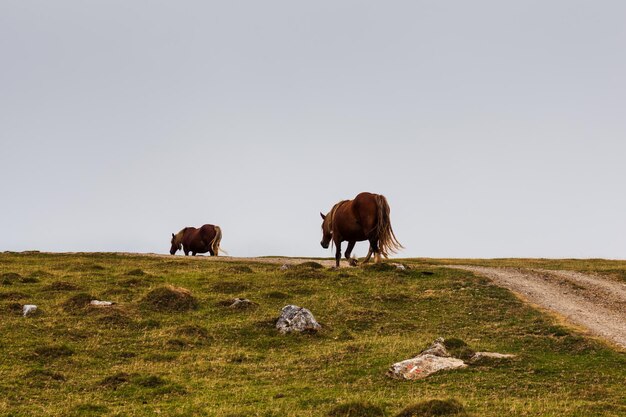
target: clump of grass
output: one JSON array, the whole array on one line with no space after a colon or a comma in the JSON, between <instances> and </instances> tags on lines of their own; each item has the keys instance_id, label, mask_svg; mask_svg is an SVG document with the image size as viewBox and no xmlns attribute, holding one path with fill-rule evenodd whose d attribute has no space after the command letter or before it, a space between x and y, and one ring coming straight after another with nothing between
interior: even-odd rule
<instances>
[{"instance_id":1,"label":"clump of grass","mask_svg":"<svg viewBox=\"0 0 626 417\"><path fill-rule=\"evenodd\" d=\"M131 377L128 373L124 372L119 372L115 374L106 377L98 384L104 387L113 389L114 390L121 385L129 382Z\"/></svg>"},{"instance_id":2,"label":"clump of grass","mask_svg":"<svg viewBox=\"0 0 626 417\"><path fill-rule=\"evenodd\" d=\"M421 402L407 407L395 416L398 417L420 417L443 416L468 416L463 406L456 400L452 399L440 400L435 399L432 400Z\"/></svg>"},{"instance_id":3,"label":"clump of grass","mask_svg":"<svg viewBox=\"0 0 626 417\"><path fill-rule=\"evenodd\" d=\"M365 271L378 272L389 272L406 273L408 270L402 270L397 268L396 266L386 262L381 262L379 263L372 263L366 264L362 267Z\"/></svg>"},{"instance_id":4,"label":"clump of grass","mask_svg":"<svg viewBox=\"0 0 626 417\"><path fill-rule=\"evenodd\" d=\"M275 291L270 291L272 292L268 292L266 295L267 298L279 300L286 299L290 297L289 294L283 293L285 292Z\"/></svg>"},{"instance_id":5,"label":"clump of grass","mask_svg":"<svg viewBox=\"0 0 626 417\"><path fill-rule=\"evenodd\" d=\"M23 308L22 304L21 304L17 302L10 302L5 305L4 308L7 313L14 315L18 315L22 314L22 308Z\"/></svg>"},{"instance_id":6,"label":"clump of grass","mask_svg":"<svg viewBox=\"0 0 626 417\"><path fill-rule=\"evenodd\" d=\"M177 335L196 338L201 339L209 339L209 332L203 327L196 325L188 325L182 326L177 328L175 332Z\"/></svg>"},{"instance_id":7,"label":"clump of grass","mask_svg":"<svg viewBox=\"0 0 626 417\"><path fill-rule=\"evenodd\" d=\"M159 387L166 384L166 381L161 377L154 375L136 375L131 381L136 385L147 388L154 388Z\"/></svg>"},{"instance_id":8,"label":"clump of grass","mask_svg":"<svg viewBox=\"0 0 626 417\"><path fill-rule=\"evenodd\" d=\"M28 297L27 295L21 292L0 292L0 300L12 300L16 301L17 300L21 300Z\"/></svg>"},{"instance_id":9,"label":"clump of grass","mask_svg":"<svg viewBox=\"0 0 626 417\"><path fill-rule=\"evenodd\" d=\"M132 319L123 313L119 310L108 307L109 308L96 310L97 311L101 311L102 316L98 317L97 321L100 325L108 327L128 327L134 324Z\"/></svg>"},{"instance_id":10,"label":"clump of grass","mask_svg":"<svg viewBox=\"0 0 626 417\"><path fill-rule=\"evenodd\" d=\"M143 306L151 310L164 312L173 311L180 312L195 309L198 307L198 302L188 289L169 285L156 288L148 293L141 302Z\"/></svg>"},{"instance_id":11,"label":"clump of grass","mask_svg":"<svg viewBox=\"0 0 626 417\"><path fill-rule=\"evenodd\" d=\"M36 348L34 352L37 357L45 359L53 359L70 356L74 354L74 350L66 345L48 345Z\"/></svg>"},{"instance_id":12,"label":"clump of grass","mask_svg":"<svg viewBox=\"0 0 626 417\"><path fill-rule=\"evenodd\" d=\"M117 284L123 287L136 287L145 286L149 283L142 279L138 278L128 278L130 279L122 280Z\"/></svg>"},{"instance_id":13,"label":"clump of grass","mask_svg":"<svg viewBox=\"0 0 626 417\"><path fill-rule=\"evenodd\" d=\"M45 386L51 383L58 382L62 382L66 381L66 377L60 373L54 372L44 369L33 369L22 376L26 381L28 385L32 386L39 387Z\"/></svg>"},{"instance_id":14,"label":"clump of grass","mask_svg":"<svg viewBox=\"0 0 626 417\"><path fill-rule=\"evenodd\" d=\"M348 403L344 403L334 407L326 414L330 417L378 417L385 416L385 411L382 407L366 402L352 402Z\"/></svg>"},{"instance_id":15,"label":"clump of grass","mask_svg":"<svg viewBox=\"0 0 626 417\"><path fill-rule=\"evenodd\" d=\"M30 277L26 277L22 278L21 283L27 283L25 284L32 283L38 283L40 280L38 278L31 276Z\"/></svg>"},{"instance_id":16,"label":"clump of grass","mask_svg":"<svg viewBox=\"0 0 626 417\"><path fill-rule=\"evenodd\" d=\"M86 404L81 404L73 408L73 413L69 416L95 416L105 414L108 412L108 408L102 405L96 404L84 403Z\"/></svg>"},{"instance_id":17,"label":"clump of grass","mask_svg":"<svg viewBox=\"0 0 626 417\"><path fill-rule=\"evenodd\" d=\"M48 285L43 288L44 291L73 291L78 290L81 288L76 285L72 283L65 281L55 281Z\"/></svg>"},{"instance_id":18,"label":"clump of grass","mask_svg":"<svg viewBox=\"0 0 626 417\"><path fill-rule=\"evenodd\" d=\"M129 271L126 272L125 275L132 276L144 276L148 275L146 272L141 269L136 268L138 269L133 269Z\"/></svg>"},{"instance_id":19,"label":"clump of grass","mask_svg":"<svg viewBox=\"0 0 626 417\"><path fill-rule=\"evenodd\" d=\"M222 269L223 272L230 273L240 274L241 273L251 273L255 272L249 267L244 265L234 265L236 266L231 266Z\"/></svg>"},{"instance_id":20,"label":"clump of grass","mask_svg":"<svg viewBox=\"0 0 626 417\"><path fill-rule=\"evenodd\" d=\"M37 278L48 278L54 276L51 273L43 270L37 270L30 274L30 277Z\"/></svg>"},{"instance_id":21,"label":"clump of grass","mask_svg":"<svg viewBox=\"0 0 626 417\"><path fill-rule=\"evenodd\" d=\"M79 293L74 295L69 298L63 303L63 307L65 311L72 313L76 313L81 311L88 307L91 301L92 300L97 299L91 295L87 293Z\"/></svg>"},{"instance_id":22,"label":"clump of grass","mask_svg":"<svg viewBox=\"0 0 626 417\"><path fill-rule=\"evenodd\" d=\"M222 281L222 282L215 283L212 287L213 291L227 294L236 293L243 291L249 288L249 285L245 283L237 282Z\"/></svg>"},{"instance_id":23,"label":"clump of grass","mask_svg":"<svg viewBox=\"0 0 626 417\"><path fill-rule=\"evenodd\" d=\"M468 360L474 355L475 351L470 348L462 339L456 338L450 338L444 340L444 345L452 357L458 358L464 360Z\"/></svg>"},{"instance_id":24,"label":"clump of grass","mask_svg":"<svg viewBox=\"0 0 626 417\"><path fill-rule=\"evenodd\" d=\"M297 269L324 269L323 265L317 262L312 261L308 261L295 265L294 268Z\"/></svg>"},{"instance_id":25,"label":"clump of grass","mask_svg":"<svg viewBox=\"0 0 626 417\"><path fill-rule=\"evenodd\" d=\"M22 279L22 277L20 274L13 272L7 272L9 273L4 273L0 275L0 284L5 285L12 285L13 283Z\"/></svg>"}]
</instances>

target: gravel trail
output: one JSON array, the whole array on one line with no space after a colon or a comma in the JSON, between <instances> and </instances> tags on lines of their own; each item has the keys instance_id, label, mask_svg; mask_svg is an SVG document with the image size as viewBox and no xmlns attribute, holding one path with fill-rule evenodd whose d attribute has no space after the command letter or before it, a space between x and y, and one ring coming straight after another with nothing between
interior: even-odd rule
<instances>
[{"instance_id":1,"label":"gravel trail","mask_svg":"<svg viewBox=\"0 0 626 417\"><path fill-rule=\"evenodd\" d=\"M626 350L626 284L615 281L599 276L572 271L556 270L501 268L451 265L446 267L469 271L488 278L498 285L507 288L530 302L564 316L567 321L585 328L595 335L610 341Z\"/></svg>"}]
</instances>

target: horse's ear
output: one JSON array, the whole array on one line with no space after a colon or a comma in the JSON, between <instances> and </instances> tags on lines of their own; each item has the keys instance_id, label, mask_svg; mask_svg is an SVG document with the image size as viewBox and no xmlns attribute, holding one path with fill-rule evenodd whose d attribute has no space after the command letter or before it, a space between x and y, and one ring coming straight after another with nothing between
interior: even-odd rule
<instances>
[{"instance_id":1,"label":"horse's ear","mask_svg":"<svg viewBox=\"0 0 626 417\"><path fill-rule=\"evenodd\" d=\"M320 215L323 220L325 220L326 216L320 212Z\"/></svg>"},{"instance_id":2,"label":"horse's ear","mask_svg":"<svg viewBox=\"0 0 626 417\"><path fill-rule=\"evenodd\" d=\"M175 236L173 232L172 235L173 239Z\"/></svg>"}]
</instances>

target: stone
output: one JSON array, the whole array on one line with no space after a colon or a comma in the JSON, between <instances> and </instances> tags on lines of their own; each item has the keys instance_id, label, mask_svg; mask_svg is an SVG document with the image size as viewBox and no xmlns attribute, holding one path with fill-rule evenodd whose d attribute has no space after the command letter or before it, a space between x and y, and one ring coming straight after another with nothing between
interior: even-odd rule
<instances>
[{"instance_id":1,"label":"stone","mask_svg":"<svg viewBox=\"0 0 626 417\"><path fill-rule=\"evenodd\" d=\"M22 309L23 315L23 317L25 317L34 313L37 311L38 307L37 305L30 305L26 304L28 305L24 305Z\"/></svg>"},{"instance_id":2,"label":"stone","mask_svg":"<svg viewBox=\"0 0 626 417\"><path fill-rule=\"evenodd\" d=\"M280 268L280 270L284 271L290 269L290 266L287 264L283 264Z\"/></svg>"},{"instance_id":3,"label":"stone","mask_svg":"<svg viewBox=\"0 0 626 417\"><path fill-rule=\"evenodd\" d=\"M387 373L388 376L395 379L410 380L414 380L423 379L437 372L448 370L467 368L467 366L462 360L449 357L442 357L431 354L420 354L417 357L399 362L392 365Z\"/></svg>"},{"instance_id":4,"label":"stone","mask_svg":"<svg viewBox=\"0 0 626 417\"><path fill-rule=\"evenodd\" d=\"M308 309L294 305L288 305L282 308L280 316L275 324L280 333L284 334L292 332L316 332L321 329L321 325L317 322L312 313Z\"/></svg>"},{"instance_id":5,"label":"stone","mask_svg":"<svg viewBox=\"0 0 626 417\"><path fill-rule=\"evenodd\" d=\"M236 309L245 309L253 307L255 307L257 304L253 302L248 299L242 298L235 298L232 303L232 304L229 305L229 308Z\"/></svg>"},{"instance_id":6,"label":"stone","mask_svg":"<svg viewBox=\"0 0 626 417\"><path fill-rule=\"evenodd\" d=\"M111 306L115 304L115 302L108 301L92 300L91 299L90 304L91 306L102 307L107 307Z\"/></svg>"},{"instance_id":7,"label":"stone","mask_svg":"<svg viewBox=\"0 0 626 417\"><path fill-rule=\"evenodd\" d=\"M490 361L495 360L495 361L514 358L517 356L513 354L505 354L494 352L475 352L473 356L468 360L468 363L473 364L478 364L482 362Z\"/></svg>"},{"instance_id":8,"label":"stone","mask_svg":"<svg viewBox=\"0 0 626 417\"><path fill-rule=\"evenodd\" d=\"M429 354L440 357L449 357L451 356L447 350L444 344L444 339L440 337L435 340L428 348L420 354Z\"/></svg>"},{"instance_id":9,"label":"stone","mask_svg":"<svg viewBox=\"0 0 626 417\"><path fill-rule=\"evenodd\" d=\"M407 269L408 268L404 265L400 263L391 263L391 265L396 267L397 270L401 270L403 271Z\"/></svg>"}]
</instances>

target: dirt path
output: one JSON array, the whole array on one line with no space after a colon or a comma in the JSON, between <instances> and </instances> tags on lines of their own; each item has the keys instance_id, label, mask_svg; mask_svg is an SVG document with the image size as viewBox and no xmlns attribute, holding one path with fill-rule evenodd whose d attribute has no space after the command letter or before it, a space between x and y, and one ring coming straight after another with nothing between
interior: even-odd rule
<instances>
[{"instance_id":1,"label":"dirt path","mask_svg":"<svg viewBox=\"0 0 626 417\"><path fill-rule=\"evenodd\" d=\"M455 265L446 267L469 271L491 279L495 284L509 289L530 302L562 315L568 321L588 329L591 333L613 342L622 348L626 350L626 284L597 276L571 271L559 271L535 269L500 268Z\"/></svg>"}]
</instances>

